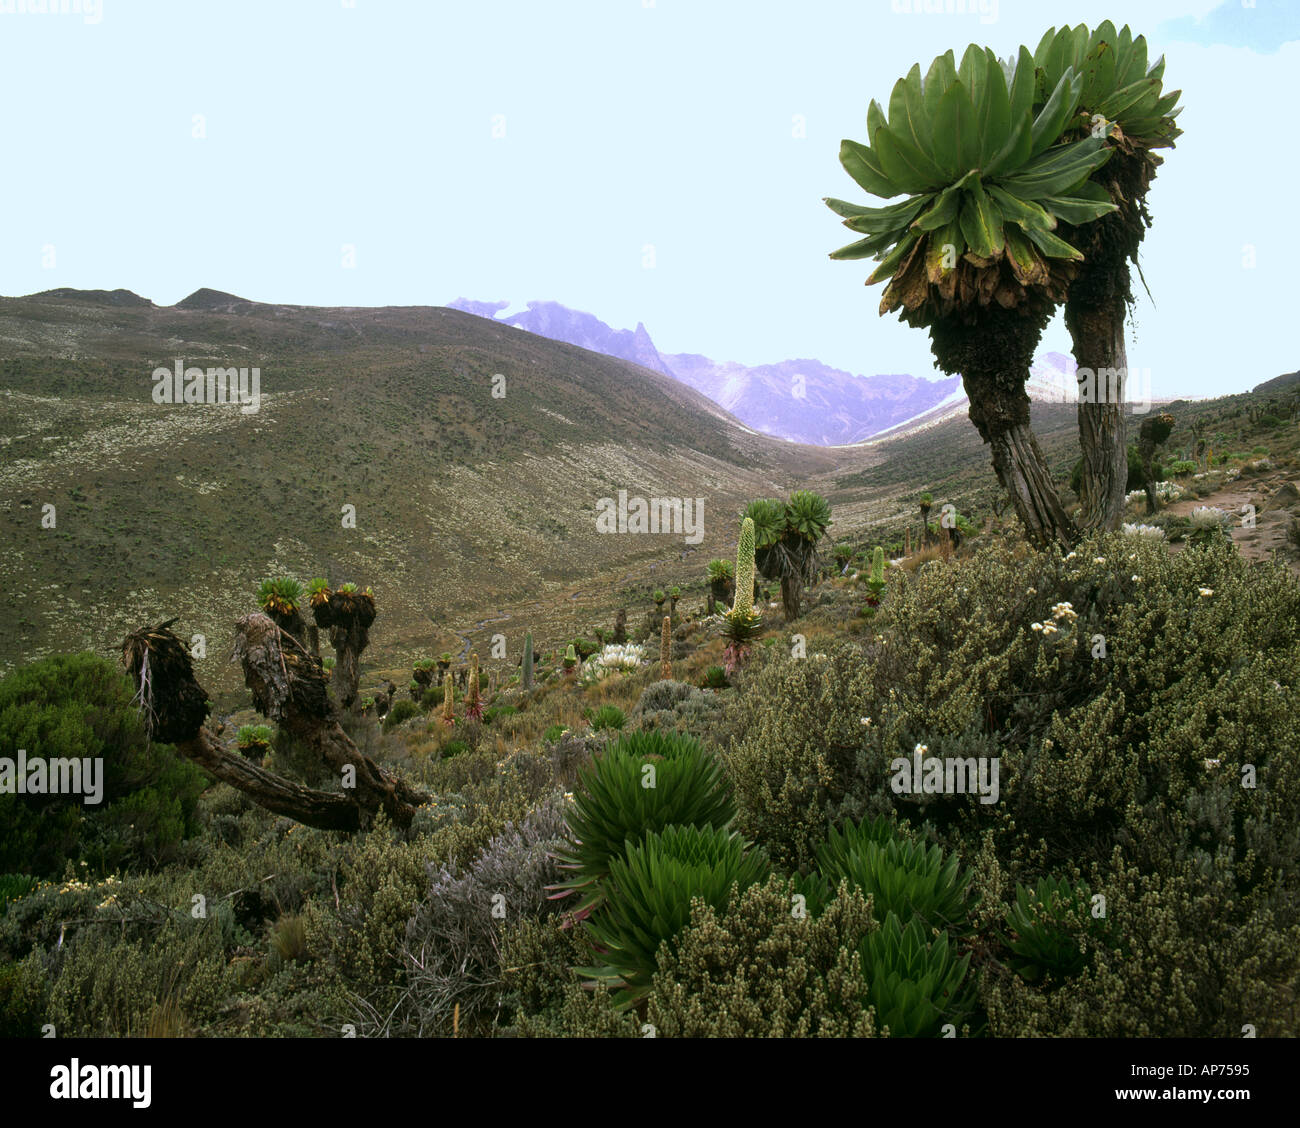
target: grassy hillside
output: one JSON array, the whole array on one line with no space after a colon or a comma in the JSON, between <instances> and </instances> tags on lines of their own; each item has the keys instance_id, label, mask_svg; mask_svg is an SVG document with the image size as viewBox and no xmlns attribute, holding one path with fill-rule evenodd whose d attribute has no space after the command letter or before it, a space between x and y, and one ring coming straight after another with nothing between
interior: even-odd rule
<instances>
[{"instance_id":1,"label":"grassy hillside","mask_svg":"<svg viewBox=\"0 0 1300 1128\"><path fill-rule=\"evenodd\" d=\"M382 649L395 660L446 648L459 651L485 618L517 634L591 613L612 617L615 589L647 571L651 563L687 554L676 583L700 577L709 556L730 551L735 509L756 494L782 490L834 467L835 455L753 435L700 395L658 373L441 308L326 309L259 305L204 291L177 307L161 308L62 296L0 300L1 568L8 582L0 602L0 668L52 651L108 646L142 620L181 617L181 629L221 640L261 578L279 572L373 585L388 623ZM151 402L152 370L177 358L197 366L257 365L261 371L261 411ZM691 547L680 536L603 536L595 532L595 502L622 489L639 496L705 497L704 541ZM209 677L219 689L235 683L216 657ZM56 529L40 527L45 504L56 506ZM356 528L343 528L342 506L355 506ZM504 397L492 396L496 374L504 375Z\"/></svg>"}]
</instances>

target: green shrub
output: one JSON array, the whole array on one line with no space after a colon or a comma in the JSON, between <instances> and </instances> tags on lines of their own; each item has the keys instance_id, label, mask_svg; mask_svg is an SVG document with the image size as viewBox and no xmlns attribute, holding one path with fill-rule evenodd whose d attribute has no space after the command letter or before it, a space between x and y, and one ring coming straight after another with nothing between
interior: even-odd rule
<instances>
[{"instance_id":1,"label":"green shrub","mask_svg":"<svg viewBox=\"0 0 1300 1128\"><path fill-rule=\"evenodd\" d=\"M179 757L171 746L146 742L128 678L111 662L89 653L49 657L17 669L0 682L0 756L16 759L20 748L31 759L85 758L102 759L103 801L86 805L82 795L41 795L0 793L0 872L19 870L38 876L56 876L69 860L84 860L97 872L107 872L128 864L159 865L175 857L181 840L196 831L195 807L206 780L197 767Z\"/></svg>"},{"instance_id":2,"label":"green shrub","mask_svg":"<svg viewBox=\"0 0 1300 1128\"><path fill-rule=\"evenodd\" d=\"M593 757L604 750L612 736L618 736L617 730L603 730L596 732L585 730L564 730L550 745L547 751L555 781L568 789L575 785L582 770L592 762Z\"/></svg>"},{"instance_id":3,"label":"green shrub","mask_svg":"<svg viewBox=\"0 0 1300 1128\"><path fill-rule=\"evenodd\" d=\"M842 759L852 756L861 743L866 700L870 691L870 655L857 646L832 647L825 658L789 659L787 651L758 652L748 667L743 694L727 696L720 738L730 744L725 759L727 775L735 790L738 811L736 828L765 847L776 864L790 870L811 864L815 847L825 836L831 803L843 798L843 782L837 784L837 770ZM876 787L878 814L891 810L883 766Z\"/></svg>"},{"instance_id":4,"label":"green shrub","mask_svg":"<svg viewBox=\"0 0 1300 1128\"><path fill-rule=\"evenodd\" d=\"M703 686L707 688L716 689L726 688L730 684L723 667L714 665L705 669Z\"/></svg>"},{"instance_id":5,"label":"green shrub","mask_svg":"<svg viewBox=\"0 0 1300 1128\"><path fill-rule=\"evenodd\" d=\"M469 750L469 746L466 741L459 739L452 739L443 744L441 748L441 757L444 759L460 755Z\"/></svg>"},{"instance_id":6,"label":"green shrub","mask_svg":"<svg viewBox=\"0 0 1300 1128\"><path fill-rule=\"evenodd\" d=\"M624 712L616 706L609 704L601 706L594 711L590 718L590 726L593 731L599 731L603 729L621 730L625 722Z\"/></svg>"},{"instance_id":7,"label":"green shrub","mask_svg":"<svg viewBox=\"0 0 1300 1128\"><path fill-rule=\"evenodd\" d=\"M425 712L443 704L444 689L443 684L427 687L421 694L420 706Z\"/></svg>"},{"instance_id":8,"label":"green shrub","mask_svg":"<svg viewBox=\"0 0 1300 1128\"><path fill-rule=\"evenodd\" d=\"M660 832L650 832L623 856L611 858L607 886L607 903L585 923L589 933L602 950L603 966L576 969L600 982L619 988L614 1000L619 1009L627 1008L649 993L661 943L669 944L690 921L692 897L698 897L716 909L725 906L735 885L742 892L756 882L764 881L770 868L762 851L746 852L743 839L721 826L701 830L700 826L667 826Z\"/></svg>"},{"instance_id":9,"label":"green shrub","mask_svg":"<svg viewBox=\"0 0 1300 1128\"><path fill-rule=\"evenodd\" d=\"M383 724L384 731L388 732L401 723L421 714L421 708L417 703L409 699L402 699L393 704L384 719Z\"/></svg>"},{"instance_id":10,"label":"green shrub","mask_svg":"<svg viewBox=\"0 0 1300 1128\"><path fill-rule=\"evenodd\" d=\"M1094 944L1088 927L1077 932L1090 964L1062 990L1045 981L1030 983L1017 974L993 978L983 995L992 1037L1148 1038L1240 1038L1247 1023L1262 1037L1294 1037L1300 1023L1296 986L1300 979L1300 927L1289 909L1289 919L1279 919L1278 910L1286 900L1250 894L1242 906L1225 866L1184 861L1168 873L1144 872L1119 856L1089 883L1104 892L1111 937L1106 944Z\"/></svg>"},{"instance_id":11,"label":"green shrub","mask_svg":"<svg viewBox=\"0 0 1300 1128\"><path fill-rule=\"evenodd\" d=\"M663 953L655 975L646 1017L660 1037L871 1037L877 1030L866 1001L868 988L857 951L862 938L875 927L860 891L848 885L818 915L799 917L792 913L792 887L786 879L774 875L734 895L724 911L704 902L695 903L689 925L678 933L674 946Z\"/></svg>"},{"instance_id":12,"label":"green shrub","mask_svg":"<svg viewBox=\"0 0 1300 1128\"><path fill-rule=\"evenodd\" d=\"M338 908L334 904L333 889L327 886L327 899L309 902L304 912L307 948L377 1010L389 1014L401 995L405 971L399 954L413 906L417 905L428 887L427 865L455 845L471 850L478 835L458 824L409 841L380 815L367 835L356 837L337 864ZM463 776L439 781L438 791L453 791L468 786ZM483 827L487 834L496 832L489 826Z\"/></svg>"},{"instance_id":13,"label":"green shrub","mask_svg":"<svg viewBox=\"0 0 1300 1128\"><path fill-rule=\"evenodd\" d=\"M538 916L522 916L502 922L499 947L501 1025L506 1032L515 1036L544 1035L554 1037L561 1033L554 1025L565 1007L570 989L575 988L582 994L579 977L571 969L590 959L591 949L582 929L564 926L559 914L548 913ZM606 991L601 990L603 1001L610 1014L614 1013ZM630 1016L622 1015L621 1020L630 1021Z\"/></svg>"},{"instance_id":14,"label":"green shrub","mask_svg":"<svg viewBox=\"0 0 1300 1128\"><path fill-rule=\"evenodd\" d=\"M722 704L719 695L706 693L698 687L682 682L664 680L653 683L644 690L632 712L635 726L644 731L675 732L700 738L707 737L722 712Z\"/></svg>"},{"instance_id":15,"label":"green shrub","mask_svg":"<svg viewBox=\"0 0 1300 1128\"><path fill-rule=\"evenodd\" d=\"M554 742L560 740L566 730L564 726L559 724L555 724L546 728L543 734L543 740L547 742Z\"/></svg>"},{"instance_id":16,"label":"green shrub","mask_svg":"<svg viewBox=\"0 0 1300 1128\"><path fill-rule=\"evenodd\" d=\"M47 1022L48 984L39 953L34 952L20 962L0 962L0 1038L40 1037L43 1025Z\"/></svg>"},{"instance_id":17,"label":"green shrub","mask_svg":"<svg viewBox=\"0 0 1300 1128\"><path fill-rule=\"evenodd\" d=\"M0 915L4 915L10 903L16 901L29 894L38 886L38 880L34 877L24 874L0 874Z\"/></svg>"},{"instance_id":18,"label":"green shrub","mask_svg":"<svg viewBox=\"0 0 1300 1128\"><path fill-rule=\"evenodd\" d=\"M1275 1030L1300 1029L1300 1013L1286 1000L1300 980L1300 866L1300 729L1294 698L1300 681L1300 587L1284 565L1245 562L1226 539L1170 555L1164 546L1109 533L1088 538L1071 553L1000 541L977 553L891 577L891 594L867 646L827 647L826 659L787 660L779 651L750 673L726 713L732 744L725 760L739 807L735 826L789 868L810 866L827 821L891 813L932 824L928 836L961 858L989 852L1010 891L1050 873L1078 872L1092 890L1106 892L1111 933L1102 947L1086 932L1078 937L1095 962L1064 993L995 973L981 989L992 1032L1003 1035L1229 1036L1240 1005ZM997 757L1001 769L998 801L985 805L972 795L894 794L890 764L922 742L933 757ZM1145 877L1117 912L1115 891L1134 869ZM980 903L979 928L996 928L1004 908ZM1237 935L1249 936L1261 955L1250 957Z\"/></svg>"},{"instance_id":19,"label":"green shrub","mask_svg":"<svg viewBox=\"0 0 1300 1128\"><path fill-rule=\"evenodd\" d=\"M575 875L557 888L583 894L579 913L600 904L604 898L603 881L613 860L623 855L628 844L671 825L728 828L736 811L716 758L692 738L651 733L635 733L623 736L580 770L571 807L567 814L568 840L560 855L562 867Z\"/></svg>"},{"instance_id":20,"label":"green shrub","mask_svg":"<svg viewBox=\"0 0 1300 1128\"><path fill-rule=\"evenodd\" d=\"M235 985L223 948L231 923L229 906L212 905L213 911L206 919L170 919L143 936L123 936L114 928L88 928L66 952L52 985L48 1021L54 1024L59 1037L107 1037L180 1036L190 1027L212 1020Z\"/></svg>"},{"instance_id":21,"label":"green shrub","mask_svg":"<svg viewBox=\"0 0 1300 1128\"><path fill-rule=\"evenodd\" d=\"M653 683L643 690L634 709L634 713L655 712L674 709L677 705L699 694L699 689L686 683L669 680L661 680Z\"/></svg>"}]
</instances>

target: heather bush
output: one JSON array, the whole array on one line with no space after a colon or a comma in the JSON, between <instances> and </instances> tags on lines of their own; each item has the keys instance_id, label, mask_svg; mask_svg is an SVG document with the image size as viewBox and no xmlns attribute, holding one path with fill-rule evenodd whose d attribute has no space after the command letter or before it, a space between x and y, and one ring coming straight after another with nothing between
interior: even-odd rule
<instances>
[{"instance_id":1,"label":"heather bush","mask_svg":"<svg viewBox=\"0 0 1300 1128\"><path fill-rule=\"evenodd\" d=\"M611 992L602 986L590 991L575 981L564 984L561 1000L558 1005L551 1005L545 1012L536 1015L520 1014L513 1032L518 1037L595 1039L620 1038L640 1038L646 1036L641 1023L633 1014L616 1009Z\"/></svg>"},{"instance_id":2,"label":"heather bush","mask_svg":"<svg viewBox=\"0 0 1300 1128\"><path fill-rule=\"evenodd\" d=\"M539 1033L565 1006L567 993L582 982L572 968L590 961L595 957L583 929L563 926L561 914L546 913L503 922L499 944L499 960L501 1016L497 1029L501 1034Z\"/></svg>"},{"instance_id":3,"label":"heather bush","mask_svg":"<svg viewBox=\"0 0 1300 1128\"><path fill-rule=\"evenodd\" d=\"M40 955L34 951L24 960L17 962L0 962L0 1038L39 1037L48 1012L48 984Z\"/></svg>"},{"instance_id":4,"label":"heather bush","mask_svg":"<svg viewBox=\"0 0 1300 1128\"><path fill-rule=\"evenodd\" d=\"M339 865L337 909L331 902L313 901L304 912L307 948L328 964L330 971L355 991L348 1010L332 1016L340 1022L356 1023L358 1031L379 1029L402 995L404 967L399 956L408 921L427 888L426 868L430 857L446 856L458 848L472 847L474 832L457 821L438 832L408 843L381 817L366 835L358 840Z\"/></svg>"},{"instance_id":5,"label":"heather bush","mask_svg":"<svg viewBox=\"0 0 1300 1128\"><path fill-rule=\"evenodd\" d=\"M1059 988L1006 973L991 975L983 993L991 1036L1135 1038L1170 1037L1239 1038L1248 1024L1262 1037L1294 1037L1300 1029L1300 930L1291 897L1271 905L1253 896L1239 907L1230 875L1216 865L1209 872L1191 861L1177 864L1170 873L1142 872L1117 850L1110 864L1095 871L1091 887L1104 893L1112 937L1107 943L1092 942L1086 929L1078 931L1082 954L1091 966Z\"/></svg>"},{"instance_id":6,"label":"heather bush","mask_svg":"<svg viewBox=\"0 0 1300 1128\"><path fill-rule=\"evenodd\" d=\"M826 658L787 659L775 648L730 704L735 718L727 767L738 801L737 826L789 867L807 865L828 821L894 812L923 827L926 838L963 857L984 853L982 880L1000 882L998 915L1010 908L1013 886L1080 869L1089 888L1112 901L1107 945L1087 949L1096 960L1063 991L990 976L989 1022L1006 1033L1032 1020L1038 1032L1210 1033L1232 991L1274 1001L1274 1023L1300 1030L1285 1002L1296 980L1294 930L1300 921L1300 758L1300 716L1291 705L1300 677L1300 589L1283 565L1245 563L1224 537L1170 556L1158 541L1114 534L1089 540L1070 554L1003 543L971 557L927 564L895 585L870 645L830 650ZM970 794L895 794L890 764L920 745L930 757L989 757L1001 765L998 802L984 804ZM1133 869L1145 876L1125 915L1114 912L1113 896ZM1174 958L1174 935L1199 954L1179 959L1179 990L1155 967ZM1169 1000L1145 1013L1153 982L1167 983ZM1227 939L1233 929L1252 937L1258 956ZM1228 949L1241 954L1234 969L1220 959ZM1133 965L1122 963L1124 952L1147 953Z\"/></svg>"},{"instance_id":7,"label":"heather bush","mask_svg":"<svg viewBox=\"0 0 1300 1128\"><path fill-rule=\"evenodd\" d=\"M674 710L681 702L694 698L701 691L687 683L669 680L661 680L651 684L642 692L634 709L634 714L651 713Z\"/></svg>"},{"instance_id":8,"label":"heather bush","mask_svg":"<svg viewBox=\"0 0 1300 1128\"><path fill-rule=\"evenodd\" d=\"M614 733L610 730L582 732L563 729L555 725L555 736L546 736L549 746L548 754L556 780L567 787L575 783L582 768L590 762L595 754L605 747Z\"/></svg>"},{"instance_id":9,"label":"heather bush","mask_svg":"<svg viewBox=\"0 0 1300 1128\"><path fill-rule=\"evenodd\" d=\"M198 920L179 913L145 938L125 937L113 926L84 930L74 944L64 946L55 962L48 1017L60 1037L112 1037L177 1036L213 1019L233 984L226 957L228 920L218 913Z\"/></svg>"},{"instance_id":10,"label":"heather bush","mask_svg":"<svg viewBox=\"0 0 1300 1128\"><path fill-rule=\"evenodd\" d=\"M654 683L645 689L632 712L631 726L637 730L673 732L706 738L722 714L722 705L717 696L687 683L666 680Z\"/></svg>"},{"instance_id":11,"label":"heather bush","mask_svg":"<svg viewBox=\"0 0 1300 1128\"><path fill-rule=\"evenodd\" d=\"M857 946L874 925L861 892L847 885L816 917L792 913L793 890L787 880L775 875L738 893L721 910L698 900L693 906L689 925L679 933L672 949L666 950L654 978L646 1018L662 1037L871 1037L876 1025L865 1001L868 989Z\"/></svg>"},{"instance_id":12,"label":"heather bush","mask_svg":"<svg viewBox=\"0 0 1300 1128\"><path fill-rule=\"evenodd\" d=\"M745 683L738 695L728 699L723 725L731 740L724 762L735 791L738 808L737 829L765 846L776 865L793 868L811 864L814 847L826 833L829 806L843 798L844 785L837 781L837 765L853 756L861 741L861 717L867 701L868 655L855 646L837 646L825 657L793 659L784 650L759 651L751 661ZM882 797L877 814L889 811L889 804Z\"/></svg>"}]
</instances>

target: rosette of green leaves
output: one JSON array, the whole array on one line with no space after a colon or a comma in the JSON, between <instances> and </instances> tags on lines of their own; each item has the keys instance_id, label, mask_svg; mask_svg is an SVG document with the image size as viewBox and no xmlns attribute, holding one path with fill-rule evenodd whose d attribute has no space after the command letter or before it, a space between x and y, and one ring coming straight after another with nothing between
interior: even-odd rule
<instances>
[{"instance_id":1,"label":"rosette of green leaves","mask_svg":"<svg viewBox=\"0 0 1300 1128\"><path fill-rule=\"evenodd\" d=\"M895 84L887 112L873 99L867 117L869 145L843 140L840 163L862 189L880 198L905 198L885 207L867 207L831 198L825 201L849 229L866 236L832 253L831 259L873 258L879 263L867 284L892 279L881 298L881 314L899 308L942 316L956 306L997 304L1012 309L1025 301L1029 288L1042 288L1053 301L1064 300L1067 277L1054 271L1052 263L1079 261L1082 252L1054 234L1059 220L1078 226L1115 210L1107 193L1087 178L1110 157L1105 139L1091 136L1058 145L1063 128L1077 110L1084 79L1068 67L1041 108L1035 113L1036 71L1032 54L1023 46L1010 84L994 51L970 45L958 68L951 50L933 61L923 81L919 64Z\"/></svg>"},{"instance_id":2,"label":"rosette of green leaves","mask_svg":"<svg viewBox=\"0 0 1300 1128\"><path fill-rule=\"evenodd\" d=\"M1059 981L1079 975L1086 968L1087 960L1079 941L1080 933L1086 929L1100 933L1102 926L1090 916L1090 888L1081 882L1077 887L1065 880L1049 877L1041 877L1034 888L1017 883L1016 899L1005 915L1005 923L1012 934L1006 941L1012 953L1011 966L1026 980L1033 982L1049 978Z\"/></svg>"},{"instance_id":3,"label":"rosette of green leaves","mask_svg":"<svg viewBox=\"0 0 1300 1128\"><path fill-rule=\"evenodd\" d=\"M1042 103L1069 70L1082 77L1076 119L1067 121L1062 131L1100 132L1112 139L1146 149L1171 146L1183 132L1174 123L1182 108L1176 106L1182 91L1163 91L1164 57L1148 67L1148 48L1144 35L1134 38L1128 25L1117 31L1112 21L1105 21L1090 33L1086 25L1048 29L1033 54L1037 101Z\"/></svg>"},{"instance_id":4,"label":"rosette of green leaves","mask_svg":"<svg viewBox=\"0 0 1300 1128\"><path fill-rule=\"evenodd\" d=\"M906 922L918 916L928 927L947 928L961 933L969 930L969 888L972 874L961 869L956 853L945 858L940 847L891 838L883 842L870 841L851 843L842 838L829 840L817 850L818 868L833 885L844 876L873 898L873 915L880 921L891 911Z\"/></svg>"},{"instance_id":5,"label":"rosette of green leaves","mask_svg":"<svg viewBox=\"0 0 1300 1128\"><path fill-rule=\"evenodd\" d=\"M815 544L825 533L831 521L831 507L823 496L811 490L800 490L793 493L785 508L786 535L793 535Z\"/></svg>"},{"instance_id":6,"label":"rosette of green leaves","mask_svg":"<svg viewBox=\"0 0 1300 1128\"><path fill-rule=\"evenodd\" d=\"M796 871L792 876L794 894L804 897L803 908L808 917L818 918L836 894L837 888L820 872L814 870L805 875Z\"/></svg>"},{"instance_id":7,"label":"rosette of green leaves","mask_svg":"<svg viewBox=\"0 0 1300 1128\"><path fill-rule=\"evenodd\" d=\"M567 816L567 841L556 856L561 868L574 874L569 880L553 887L562 897L577 892L584 896L576 911L584 914L602 903L606 894L600 882L609 874L612 861L625 853L631 843L671 825L728 828L736 815L736 805L716 757L691 736L650 731L624 735L581 769Z\"/></svg>"},{"instance_id":8,"label":"rosette of green leaves","mask_svg":"<svg viewBox=\"0 0 1300 1128\"><path fill-rule=\"evenodd\" d=\"M884 815L829 826L826 839L815 849L819 869L837 882L846 872L849 855L856 852L862 852L869 845L882 846L897 836L895 825Z\"/></svg>"},{"instance_id":9,"label":"rosette of green leaves","mask_svg":"<svg viewBox=\"0 0 1300 1128\"><path fill-rule=\"evenodd\" d=\"M758 499L748 504L741 517L751 519L754 527L754 557L757 570L766 576L771 569L769 558L779 543L786 528L786 507L782 502L772 499Z\"/></svg>"},{"instance_id":10,"label":"rosette of green leaves","mask_svg":"<svg viewBox=\"0 0 1300 1128\"><path fill-rule=\"evenodd\" d=\"M255 751L263 754L269 751L275 736L275 730L267 725L258 724L241 726L236 733L236 744L239 749L246 754Z\"/></svg>"},{"instance_id":11,"label":"rosette of green leaves","mask_svg":"<svg viewBox=\"0 0 1300 1128\"><path fill-rule=\"evenodd\" d=\"M604 966L574 969L579 973L618 989L613 1002L620 1009L626 1009L649 993L661 944L670 943L690 921L692 897L698 897L717 910L725 908L734 885L741 891L767 878L771 865L762 851L748 851L740 836L722 827L672 826L647 834L640 843L629 846L626 856L612 859L607 883L609 897L601 912L585 921L590 937L603 950Z\"/></svg>"},{"instance_id":12,"label":"rosette of green leaves","mask_svg":"<svg viewBox=\"0 0 1300 1128\"><path fill-rule=\"evenodd\" d=\"M974 985L962 986L969 968L970 954L957 959L945 931L931 942L927 926L913 917L905 927L892 911L862 942L859 949L869 985L867 1001L874 1007L878 1026L887 1026L892 1037L938 1037L947 1022L959 1028L975 1011Z\"/></svg>"},{"instance_id":13,"label":"rosette of green leaves","mask_svg":"<svg viewBox=\"0 0 1300 1128\"><path fill-rule=\"evenodd\" d=\"M290 576L264 580L260 585L257 594L259 605L267 612L289 615L299 606L303 593L303 586Z\"/></svg>"}]
</instances>

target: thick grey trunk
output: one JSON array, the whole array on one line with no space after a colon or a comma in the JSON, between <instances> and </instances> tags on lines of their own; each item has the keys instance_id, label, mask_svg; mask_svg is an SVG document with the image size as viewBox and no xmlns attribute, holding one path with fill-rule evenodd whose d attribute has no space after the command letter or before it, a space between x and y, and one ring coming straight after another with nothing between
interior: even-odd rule
<instances>
[{"instance_id":1,"label":"thick grey trunk","mask_svg":"<svg viewBox=\"0 0 1300 1128\"><path fill-rule=\"evenodd\" d=\"M1025 387L1034 353L1051 310L1046 306L1035 311L1003 310L993 306L974 321L938 321L931 326L932 350L943 371L961 374L970 405L969 416L985 443L990 445L995 474L1010 498L1029 540L1041 548L1054 543L1072 547L1080 535L1063 507L1042 454L1030 427L1030 403Z\"/></svg>"},{"instance_id":2,"label":"thick grey trunk","mask_svg":"<svg viewBox=\"0 0 1300 1128\"><path fill-rule=\"evenodd\" d=\"M1074 356L1081 375L1078 414L1079 439L1082 452L1081 500L1083 511L1079 524L1081 530L1116 531L1122 522L1128 475L1127 445L1122 388L1128 371L1124 336L1125 306L1121 300L1114 300L1104 307L1080 308L1068 302L1064 318L1072 337Z\"/></svg>"},{"instance_id":3,"label":"thick grey trunk","mask_svg":"<svg viewBox=\"0 0 1300 1128\"><path fill-rule=\"evenodd\" d=\"M783 575L780 582L786 622L796 619L801 616L801 601L803 585L802 578L796 574Z\"/></svg>"},{"instance_id":4,"label":"thick grey trunk","mask_svg":"<svg viewBox=\"0 0 1300 1128\"><path fill-rule=\"evenodd\" d=\"M1016 423L999 432L992 432L989 439L995 472L1000 482L1007 491L1018 516L1030 539L1041 548L1053 543L1070 548L1078 539L1078 532L1061 503L1039 447L1028 423Z\"/></svg>"}]
</instances>

